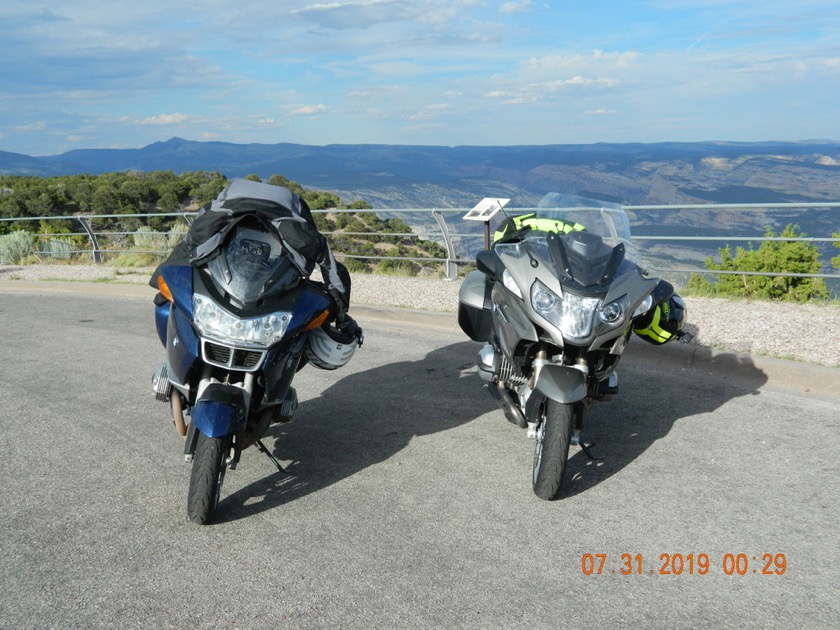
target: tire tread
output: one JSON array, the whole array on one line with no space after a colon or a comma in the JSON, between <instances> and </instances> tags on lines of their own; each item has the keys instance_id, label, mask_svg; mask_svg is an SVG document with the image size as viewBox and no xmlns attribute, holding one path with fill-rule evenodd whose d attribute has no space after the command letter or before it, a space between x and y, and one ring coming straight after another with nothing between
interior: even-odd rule
<instances>
[{"instance_id":1,"label":"tire tread","mask_svg":"<svg viewBox=\"0 0 840 630\"><path fill-rule=\"evenodd\" d=\"M535 452L533 477L533 490L537 497L550 501L559 498L567 466L568 455L574 418L573 405L559 403L549 399L546 402L545 416L543 420L545 427L541 456L538 462L537 449L539 445L535 446Z\"/></svg>"}]
</instances>

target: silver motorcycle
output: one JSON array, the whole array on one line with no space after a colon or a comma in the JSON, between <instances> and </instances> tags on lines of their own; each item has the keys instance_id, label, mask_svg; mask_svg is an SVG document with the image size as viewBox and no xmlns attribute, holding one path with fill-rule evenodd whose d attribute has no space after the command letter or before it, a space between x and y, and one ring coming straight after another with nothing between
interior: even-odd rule
<instances>
[{"instance_id":1,"label":"silver motorcycle","mask_svg":"<svg viewBox=\"0 0 840 630\"><path fill-rule=\"evenodd\" d=\"M559 497L566 470L570 445L580 445L591 459L592 455L580 436L593 403L618 393L617 365L634 328L642 335L657 336L660 344L680 336L686 308L668 283L648 274L632 242L627 215L619 205L551 192L543 198L536 209L507 216L496 231L490 248L477 253L477 270L468 274L460 290L458 315L461 328L472 340L485 342L478 355L477 371L489 392L498 400L507 419L528 431L528 436L535 439L532 484L536 496L550 501ZM677 309L682 309L671 333L665 320Z\"/></svg>"}]
</instances>

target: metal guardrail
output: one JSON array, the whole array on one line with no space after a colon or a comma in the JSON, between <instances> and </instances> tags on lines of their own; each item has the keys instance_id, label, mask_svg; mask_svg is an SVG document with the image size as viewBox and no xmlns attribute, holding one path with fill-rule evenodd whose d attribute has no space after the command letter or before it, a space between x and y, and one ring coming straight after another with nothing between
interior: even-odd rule
<instances>
[{"instance_id":1,"label":"metal guardrail","mask_svg":"<svg viewBox=\"0 0 840 630\"><path fill-rule=\"evenodd\" d=\"M427 225L414 220L411 233L386 233L381 236L402 237L418 237L443 243L447 252L446 258L400 256L354 255L335 252L337 257L371 260L405 260L424 264L437 263L444 266L446 279L456 279L459 266L472 265L475 261L468 251L477 251L486 245L483 224L469 224L476 232L468 232L453 230L459 223L463 227L467 222L458 220L470 209L462 208L415 208L411 209L354 209L316 210L312 213L370 213L391 217L403 215L429 218ZM181 213L113 214L0 218L0 222L29 222L34 221L73 220L79 223L83 231L59 234L35 234L39 237L86 237L89 248L69 250L65 254L90 254L94 263L103 263L103 254L136 253L165 254L165 250L137 250L102 245L107 241L129 236L135 233L94 229L94 223L117 220L155 218L183 218L190 223L196 212ZM810 202L808 203L644 205L625 206L625 210L634 213L656 212L715 211L763 211L775 209L793 210L798 209L840 209L840 202ZM717 235L713 236L688 236L684 235L646 236L634 236L634 240L640 243L661 241L730 242L798 241L814 243L840 243L840 239L831 236L786 238L782 237ZM756 275L761 276L805 277L840 280L840 273L811 274L787 272L758 272L709 270L704 268L668 267L657 267L657 271L664 274ZM343 232L325 232L325 235L375 236L374 232ZM529 212L535 208L515 208L514 212ZM466 246L469 241L476 241L478 245Z\"/></svg>"},{"instance_id":2,"label":"metal guardrail","mask_svg":"<svg viewBox=\"0 0 840 630\"><path fill-rule=\"evenodd\" d=\"M701 210L706 211L753 211L779 209L793 210L800 209L840 209L840 202L811 202L807 203L760 203L659 205L643 205L623 206L625 210L630 212L677 211ZM722 243L737 242L799 242L840 244L840 238L830 237L767 237L763 235L745 236L720 235L716 236L681 236L677 235L659 236L644 236L633 234L633 240L640 243L662 241L671 241L718 242ZM826 273L764 272L711 270L699 267L666 267L657 267L658 272L666 274L742 275L776 277L807 277L840 280L840 273ZM483 234L473 233L450 233L446 240L450 255L454 257L454 251L449 244L459 238L486 238ZM435 212L465 213L467 209L435 210ZM516 208L510 210L517 213L531 211L535 208Z\"/></svg>"},{"instance_id":3,"label":"metal guardrail","mask_svg":"<svg viewBox=\"0 0 840 630\"><path fill-rule=\"evenodd\" d=\"M624 206L625 210L630 212L661 211L690 211L694 210L713 211L727 210L748 211L788 209L840 209L840 202L806 202L804 203L758 203L655 205ZM666 241L689 241L702 242L706 241L726 243L735 242L799 242L822 243L840 243L840 239L832 237L792 237L736 236L639 236L634 235L632 240L641 242ZM786 272L757 272L712 270L697 268L675 268L661 268L660 271L669 273L717 275L734 275L753 276L840 279L840 274L834 273L813 274Z\"/></svg>"}]
</instances>

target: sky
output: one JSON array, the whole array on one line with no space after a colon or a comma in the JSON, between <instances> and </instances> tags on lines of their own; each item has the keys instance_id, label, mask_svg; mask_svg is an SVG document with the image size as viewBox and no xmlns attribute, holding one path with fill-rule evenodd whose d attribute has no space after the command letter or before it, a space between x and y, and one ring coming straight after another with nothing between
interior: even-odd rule
<instances>
[{"instance_id":1,"label":"sky","mask_svg":"<svg viewBox=\"0 0 840 630\"><path fill-rule=\"evenodd\" d=\"M0 14L0 150L36 156L53 155L80 148L136 148L175 137L199 141L276 144L522 145L684 141L840 140L840 0L333 0L132 0L4 0Z\"/></svg>"}]
</instances>

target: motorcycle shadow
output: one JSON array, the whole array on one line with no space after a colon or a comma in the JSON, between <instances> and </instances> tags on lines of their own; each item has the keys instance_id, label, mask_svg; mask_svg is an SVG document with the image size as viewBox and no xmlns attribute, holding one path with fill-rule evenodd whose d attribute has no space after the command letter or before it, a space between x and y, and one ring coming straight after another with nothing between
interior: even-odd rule
<instances>
[{"instance_id":1,"label":"motorcycle shadow","mask_svg":"<svg viewBox=\"0 0 840 630\"><path fill-rule=\"evenodd\" d=\"M596 460L591 460L581 448L571 447L561 498L568 498L587 491L609 478L637 459L657 441L665 437L678 420L713 412L732 400L743 396L758 395L758 390L767 380L766 376L746 355L724 355L723 361L737 366L738 379L731 379L725 374L708 374L702 378L692 378L691 372L681 376L679 371L669 371L667 367L646 361L641 363L623 362L619 368L621 381L619 394L612 400L599 402L593 406L583 437Z\"/></svg>"},{"instance_id":2,"label":"motorcycle shadow","mask_svg":"<svg viewBox=\"0 0 840 630\"><path fill-rule=\"evenodd\" d=\"M474 368L476 343L467 341L433 350L420 360L391 363L341 376L341 371L314 375L338 379L316 397L302 401L291 423L271 427L263 442L271 449L271 438L275 438L273 452L286 466L288 474L274 473L226 496L223 490L214 523L229 522L267 511L327 487L391 457L405 447L412 438L455 428L497 408L496 403L477 386L477 377L462 378L465 370ZM305 394L308 384L301 378L298 392ZM259 452L248 452L250 457L260 457Z\"/></svg>"}]
</instances>

